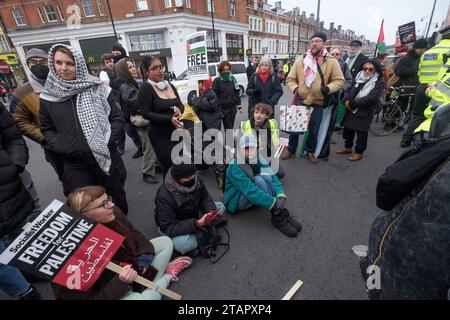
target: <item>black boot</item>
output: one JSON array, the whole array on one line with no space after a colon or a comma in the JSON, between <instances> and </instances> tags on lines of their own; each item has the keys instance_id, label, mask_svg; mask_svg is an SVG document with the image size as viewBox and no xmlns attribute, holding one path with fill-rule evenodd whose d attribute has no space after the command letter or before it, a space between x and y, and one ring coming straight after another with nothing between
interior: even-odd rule
<instances>
[{"instance_id":1,"label":"black boot","mask_svg":"<svg viewBox=\"0 0 450 320\"><path fill-rule=\"evenodd\" d=\"M288 219L285 215L283 211L283 210L276 211L272 209L271 211L272 215L271 222L274 227L278 229L284 234L289 237L295 237L299 234L297 230L294 226L290 224Z\"/></svg>"},{"instance_id":2,"label":"black boot","mask_svg":"<svg viewBox=\"0 0 450 320\"><path fill-rule=\"evenodd\" d=\"M400 146L403 148L407 148L411 146L412 142L412 137L409 135L405 135L402 140Z\"/></svg>"},{"instance_id":3,"label":"black boot","mask_svg":"<svg viewBox=\"0 0 450 320\"><path fill-rule=\"evenodd\" d=\"M296 220L294 216L293 217L287 209L284 209L282 212L292 226L299 232L302 230L302 225Z\"/></svg>"}]
</instances>

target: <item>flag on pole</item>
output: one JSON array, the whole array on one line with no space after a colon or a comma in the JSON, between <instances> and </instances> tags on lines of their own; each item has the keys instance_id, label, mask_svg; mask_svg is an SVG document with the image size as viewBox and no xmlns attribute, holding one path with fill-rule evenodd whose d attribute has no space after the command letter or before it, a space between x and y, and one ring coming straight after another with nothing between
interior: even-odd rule
<instances>
[{"instance_id":1,"label":"flag on pole","mask_svg":"<svg viewBox=\"0 0 450 320\"><path fill-rule=\"evenodd\" d=\"M377 51L381 53L386 53L387 51L385 40L384 29L384 19L383 19L380 31L379 38L377 45Z\"/></svg>"}]
</instances>

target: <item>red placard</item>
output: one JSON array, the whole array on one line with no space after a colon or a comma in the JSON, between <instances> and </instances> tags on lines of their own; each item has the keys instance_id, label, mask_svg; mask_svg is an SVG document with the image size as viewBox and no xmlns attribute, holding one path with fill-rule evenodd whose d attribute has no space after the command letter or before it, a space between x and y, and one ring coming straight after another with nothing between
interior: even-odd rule
<instances>
[{"instance_id":1,"label":"red placard","mask_svg":"<svg viewBox=\"0 0 450 320\"><path fill-rule=\"evenodd\" d=\"M100 224L99 223L82 243L56 276L52 282L73 290L87 292L98 279L106 267L125 239L124 237Z\"/></svg>"}]
</instances>

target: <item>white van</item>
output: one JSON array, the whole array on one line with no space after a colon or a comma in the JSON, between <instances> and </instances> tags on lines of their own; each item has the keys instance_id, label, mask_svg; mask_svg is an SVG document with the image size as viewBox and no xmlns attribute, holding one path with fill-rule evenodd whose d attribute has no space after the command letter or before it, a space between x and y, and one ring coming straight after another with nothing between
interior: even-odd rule
<instances>
[{"instance_id":1,"label":"white van","mask_svg":"<svg viewBox=\"0 0 450 320\"><path fill-rule=\"evenodd\" d=\"M197 95L198 81L188 81L187 76L187 70L171 82L177 89L178 92L183 103L187 103L191 104L193 100ZM232 69L232 73L235 77L239 86L240 90L240 96L244 95L247 88L248 83L246 71L246 66L244 62L230 62ZM209 74L213 80L218 76L217 66L218 68L219 63L209 63L208 68Z\"/></svg>"}]
</instances>

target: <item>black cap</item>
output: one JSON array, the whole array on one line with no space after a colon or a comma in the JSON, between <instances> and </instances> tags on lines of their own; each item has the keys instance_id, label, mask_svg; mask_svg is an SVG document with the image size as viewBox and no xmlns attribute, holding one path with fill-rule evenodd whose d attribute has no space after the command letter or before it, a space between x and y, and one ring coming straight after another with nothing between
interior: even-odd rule
<instances>
[{"instance_id":1,"label":"black cap","mask_svg":"<svg viewBox=\"0 0 450 320\"><path fill-rule=\"evenodd\" d=\"M429 45L427 40L425 39L420 39L416 41L413 46L414 49L427 49Z\"/></svg>"},{"instance_id":2,"label":"black cap","mask_svg":"<svg viewBox=\"0 0 450 320\"><path fill-rule=\"evenodd\" d=\"M309 39L312 40L314 38L321 38L325 43L327 40L327 35L325 33L321 32L315 32L311 38Z\"/></svg>"},{"instance_id":3,"label":"black cap","mask_svg":"<svg viewBox=\"0 0 450 320\"><path fill-rule=\"evenodd\" d=\"M355 45L360 46L358 47L362 47L363 44L362 43L360 40L353 40L352 42L351 40L350 46Z\"/></svg>"},{"instance_id":4,"label":"black cap","mask_svg":"<svg viewBox=\"0 0 450 320\"><path fill-rule=\"evenodd\" d=\"M177 180L188 177L193 176L197 171L196 166L193 164L180 164L178 165L173 165L171 169L171 173L173 177Z\"/></svg>"}]
</instances>

